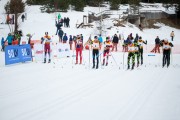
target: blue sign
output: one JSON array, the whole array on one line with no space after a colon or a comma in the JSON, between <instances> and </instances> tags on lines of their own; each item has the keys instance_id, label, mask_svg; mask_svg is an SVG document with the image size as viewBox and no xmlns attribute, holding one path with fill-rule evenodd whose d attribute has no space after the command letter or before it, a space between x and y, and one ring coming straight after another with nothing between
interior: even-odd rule
<instances>
[{"instance_id":1,"label":"blue sign","mask_svg":"<svg viewBox=\"0 0 180 120\"><path fill-rule=\"evenodd\" d=\"M30 61L32 60L32 57L31 48L29 44L24 44L26 45L9 45L5 47L5 65L17 63L21 62Z\"/></svg>"}]
</instances>

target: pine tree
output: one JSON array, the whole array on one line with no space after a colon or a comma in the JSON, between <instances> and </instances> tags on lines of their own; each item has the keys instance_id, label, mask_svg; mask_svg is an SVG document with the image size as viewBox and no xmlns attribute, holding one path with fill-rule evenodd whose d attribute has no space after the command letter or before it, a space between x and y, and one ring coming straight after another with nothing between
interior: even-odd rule
<instances>
[{"instance_id":1,"label":"pine tree","mask_svg":"<svg viewBox=\"0 0 180 120\"><path fill-rule=\"evenodd\" d=\"M98 7L101 3L102 5L103 0L86 0L87 5Z\"/></svg>"},{"instance_id":2,"label":"pine tree","mask_svg":"<svg viewBox=\"0 0 180 120\"><path fill-rule=\"evenodd\" d=\"M83 0L72 0L71 3L75 8L76 11L83 11L85 6L85 1Z\"/></svg>"},{"instance_id":3,"label":"pine tree","mask_svg":"<svg viewBox=\"0 0 180 120\"><path fill-rule=\"evenodd\" d=\"M69 8L70 0L57 0L57 5L58 3L57 8L64 11L65 11Z\"/></svg>"},{"instance_id":4,"label":"pine tree","mask_svg":"<svg viewBox=\"0 0 180 120\"><path fill-rule=\"evenodd\" d=\"M18 29L18 20L17 20L19 16L20 13L24 12L25 7L25 3L21 0L10 0L9 4L8 2L7 4L6 8L7 6L9 11L7 12L10 14L15 14L15 28L14 32L16 32Z\"/></svg>"},{"instance_id":5,"label":"pine tree","mask_svg":"<svg viewBox=\"0 0 180 120\"><path fill-rule=\"evenodd\" d=\"M110 7L111 5L110 9L113 10L118 10L119 9L119 5L121 2L121 0L110 0Z\"/></svg>"}]
</instances>

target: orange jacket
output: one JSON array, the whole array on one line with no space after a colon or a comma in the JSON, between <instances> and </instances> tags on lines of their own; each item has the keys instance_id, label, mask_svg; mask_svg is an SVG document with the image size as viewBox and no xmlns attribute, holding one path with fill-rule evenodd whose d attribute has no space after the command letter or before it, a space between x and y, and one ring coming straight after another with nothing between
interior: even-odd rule
<instances>
[{"instance_id":1,"label":"orange jacket","mask_svg":"<svg viewBox=\"0 0 180 120\"><path fill-rule=\"evenodd\" d=\"M18 45L18 40L14 40L13 42L12 40L12 45Z\"/></svg>"}]
</instances>

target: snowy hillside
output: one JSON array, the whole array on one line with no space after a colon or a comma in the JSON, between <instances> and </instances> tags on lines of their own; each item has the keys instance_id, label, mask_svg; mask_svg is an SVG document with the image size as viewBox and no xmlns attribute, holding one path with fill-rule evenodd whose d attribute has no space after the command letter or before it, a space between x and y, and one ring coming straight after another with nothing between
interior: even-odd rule
<instances>
[{"instance_id":1,"label":"snowy hillside","mask_svg":"<svg viewBox=\"0 0 180 120\"><path fill-rule=\"evenodd\" d=\"M142 32L136 27L130 24L126 24L126 27L114 27L110 30L107 29L106 35L102 37L111 36L118 32L126 37L132 32L134 37L137 32L143 39L148 41L148 45L144 47L144 64L132 70L127 70L127 53L122 52L122 47L118 47L118 52L111 52L109 58L109 66L104 66L100 65L98 69L92 69L92 51L84 50L83 53L83 65L75 65L75 51L71 50L71 56L67 58L62 58L60 59L54 58L51 63L47 63L45 64L40 61L28 62L5 66L5 56L4 52L0 52L0 120L180 120L180 81L178 75L180 72L180 30L158 23L157 24L161 29L146 29ZM39 40L43 36L45 32L49 32L54 42L58 42L58 36L55 35L56 29L55 24L55 20L57 13L53 13L49 14L40 12L40 6L27 6L25 13L27 13L27 19L24 23L19 19L21 29L24 35L22 39L23 41L27 41L26 33L34 33L33 40ZM94 28L84 28L76 29L76 23L79 23L83 21L83 15L88 15L88 11L95 11L99 12L99 8L86 7L84 12L78 12L69 10L67 13L61 13L61 17L70 17L70 28L61 28L69 35L83 34L85 42L91 34L92 36L99 35L94 22ZM154 40L158 35L161 39L168 38L170 41L170 35L171 31L175 31L175 38L173 42L174 46L171 56L171 63L168 69L167 67L162 68L162 54L149 53L154 45ZM0 24L0 39L2 36L6 38L9 32L9 27L5 24ZM7 0L0 0L0 17L3 22L5 20L5 16L3 7ZM112 24L112 20L111 19L104 21L106 25ZM101 63L103 58L102 53L100 59ZM122 46L121 42L118 46Z\"/></svg>"}]
</instances>

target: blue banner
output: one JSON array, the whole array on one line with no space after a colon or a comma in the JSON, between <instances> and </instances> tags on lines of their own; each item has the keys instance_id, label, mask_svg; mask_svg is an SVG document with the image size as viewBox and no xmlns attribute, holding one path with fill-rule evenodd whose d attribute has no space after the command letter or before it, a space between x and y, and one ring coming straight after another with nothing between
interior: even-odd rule
<instances>
[{"instance_id":1,"label":"blue banner","mask_svg":"<svg viewBox=\"0 0 180 120\"><path fill-rule=\"evenodd\" d=\"M21 62L30 61L32 60L32 57L31 48L29 44L24 44L26 45L9 45L5 47L5 65L7 65Z\"/></svg>"}]
</instances>

